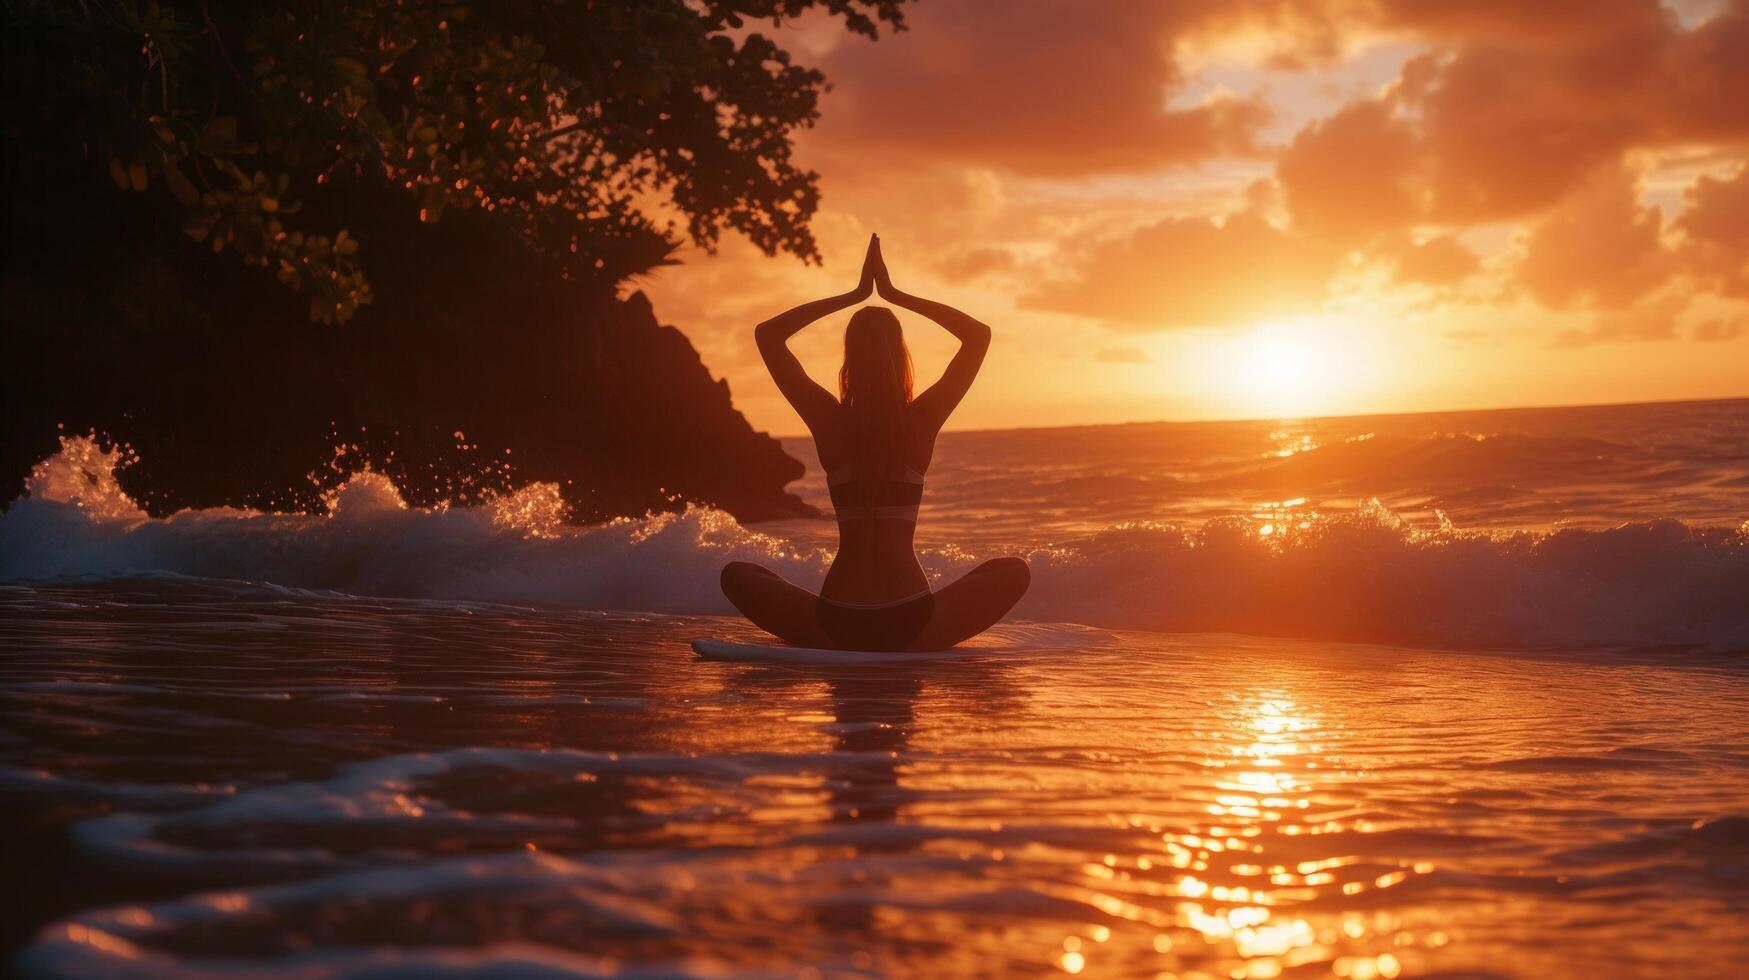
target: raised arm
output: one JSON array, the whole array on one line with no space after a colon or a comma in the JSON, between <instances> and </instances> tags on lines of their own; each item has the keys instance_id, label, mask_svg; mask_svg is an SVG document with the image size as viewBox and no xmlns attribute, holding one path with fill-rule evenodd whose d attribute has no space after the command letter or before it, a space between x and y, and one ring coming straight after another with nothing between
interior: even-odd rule
<instances>
[{"instance_id":1,"label":"raised arm","mask_svg":"<svg viewBox=\"0 0 1749 980\"><path fill-rule=\"evenodd\" d=\"M938 381L912 401L913 409L938 430L957 407L976 378L990 344L991 330L987 325L952 307L903 292L894 287L881 256L877 239L871 245L874 282L881 296L897 306L922 314L945 329L960 341L960 346Z\"/></svg>"},{"instance_id":2,"label":"raised arm","mask_svg":"<svg viewBox=\"0 0 1749 980\"><path fill-rule=\"evenodd\" d=\"M787 345L789 339L816 320L867 300L873 291L873 271L867 259L858 286L848 292L805 303L758 324L755 331L757 346L768 369L779 389L812 432L838 407L838 401L832 394L812 380ZM875 247L871 236L871 255Z\"/></svg>"}]
</instances>

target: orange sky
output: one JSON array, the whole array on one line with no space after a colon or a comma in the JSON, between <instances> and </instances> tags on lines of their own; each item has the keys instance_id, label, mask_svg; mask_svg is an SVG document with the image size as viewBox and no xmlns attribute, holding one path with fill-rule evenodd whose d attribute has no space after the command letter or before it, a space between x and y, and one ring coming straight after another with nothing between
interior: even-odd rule
<instances>
[{"instance_id":1,"label":"orange sky","mask_svg":"<svg viewBox=\"0 0 1749 980\"><path fill-rule=\"evenodd\" d=\"M821 173L820 268L762 256L740 239L642 282L663 320L684 329L757 427L787 435L802 428L762 370L752 339L753 324L791 305L853 286L868 232L878 231L900 287L962 306L997 332L983 376L950 425L971 428L1692 398L1749 393L1749 0L1177 0L923 0L907 11L909 30L871 43L813 19L777 29L799 62L822 67L835 87L823 100L821 123L798 138L799 161ZM819 323L793 345L818 379L834 373L846 314ZM945 361L951 341L919 316L901 313L925 384Z\"/></svg>"}]
</instances>

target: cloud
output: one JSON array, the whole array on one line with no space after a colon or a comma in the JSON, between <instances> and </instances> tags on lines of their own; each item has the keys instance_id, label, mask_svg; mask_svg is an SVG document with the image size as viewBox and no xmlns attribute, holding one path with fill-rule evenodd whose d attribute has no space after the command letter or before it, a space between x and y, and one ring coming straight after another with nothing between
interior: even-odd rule
<instances>
[{"instance_id":1,"label":"cloud","mask_svg":"<svg viewBox=\"0 0 1749 980\"><path fill-rule=\"evenodd\" d=\"M1093 355L1094 360L1104 363L1133 365L1151 363L1152 359L1147 353L1139 348L1126 346L1099 348Z\"/></svg>"},{"instance_id":2,"label":"cloud","mask_svg":"<svg viewBox=\"0 0 1749 980\"><path fill-rule=\"evenodd\" d=\"M1353 102L1300 131L1279 160L1277 173L1297 226L1347 242L1428 222L1457 225L1528 218L1554 206L1600 168L1619 164L1630 150L1749 138L1749 0L1735 0L1722 14L1687 30L1654 0L1614 0L1523 3L1504 0L1382 0L1369 14L1375 26L1409 33L1432 48L1405 63L1395 84L1382 94Z\"/></svg>"},{"instance_id":3,"label":"cloud","mask_svg":"<svg viewBox=\"0 0 1749 980\"><path fill-rule=\"evenodd\" d=\"M1071 5L1043 0L1007 0L999 5L965 2L928 3L907 12L910 29L873 43L848 42L835 48L820 65L837 88L824 108L823 132L871 151L933 157L1047 177L1146 171L1223 155L1256 153L1256 133L1271 117L1267 107L1252 98L1227 97L1169 107L1168 100L1188 83L1173 55L1173 37L1196 26L1214 4L1097 3Z\"/></svg>"},{"instance_id":4,"label":"cloud","mask_svg":"<svg viewBox=\"0 0 1749 980\"><path fill-rule=\"evenodd\" d=\"M947 282L960 283L979 278L992 273L1010 270L1016 265L1013 253L1006 249L993 247L978 247L950 254L937 263L937 272Z\"/></svg>"},{"instance_id":5,"label":"cloud","mask_svg":"<svg viewBox=\"0 0 1749 980\"><path fill-rule=\"evenodd\" d=\"M1713 342L1733 340L1749 334L1749 315L1738 315L1727 318L1723 317L1704 320L1695 325L1690 335L1693 340Z\"/></svg>"},{"instance_id":6,"label":"cloud","mask_svg":"<svg viewBox=\"0 0 1749 980\"><path fill-rule=\"evenodd\" d=\"M1387 242L1378 251L1391 265L1394 281L1430 286L1453 286L1479 271L1480 263L1478 256L1451 235L1440 235L1418 242L1406 236Z\"/></svg>"},{"instance_id":7,"label":"cloud","mask_svg":"<svg viewBox=\"0 0 1749 980\"><path fill-rule=\"evenodd\" d=\"M1591 48L1547 54L1535 50L1491 47L1466 50L1442 65L1428 58L1406 70L1406 100L1421 122L1428 181L1429 217L1450 222L1474 222L1521 217L1554 204L1596 168L1616 160L1645 133L1642 121L1624 113L1622 84L1584 63L1587 56L1599 56ZM1656 84L1630 48L1619 70L1629 86Z\"/></svg>"},{"instance_id":8,"label":"cloud","mask_svg":"<svg viewBox=\"0 0 1749 980\"><path fill-rule=\"evenodd\" d=\"M1690 303L1688 294L1672 290L1634 308L1596 313L1588 327L1562 330L1553 339L1552 346L1559 348L1578 348L1598 343L1628 340L1642 341L1675 339L1678 335L1677 319Z\"/></svg>"},{"instance_id":9,"label":"cloud","mask_svg":"<svg viewBox=\"0 0 1749 980\"><path fill-rule=\"evenodd\" d=\"M917 217L933 234L918 245L935 252L927 266L947 283L966 283L1016 268L1021 239L1056 238L1068 272L1021 297L1023 306L1102 318L1122 330L1230 323L1304 312L1323 297L1343 250L1364 250L1391 268L1393 282L1434 287L1455 286L1480 270L1480 259L1454 237L1457 230L1503 222L1533 222L1515 284L1552 309L1629 310L1680 271L1662 240L1662 213L1635 200L1632 188L1597 186L1597 174L1618 173L1636 150L1690 145L1695 140L1749 140L1749 0L1734 0L1709 19L1684 21L1654 0L1189 0L1174 4L1064 4L1045 0L990 5L950 0L919 6L909 30L876 43L840 43L822 61L835 86L820 130L837 154L849 153L873 170L920 173L976 168L1024 186L1058 186L1101 174L1146 173L1215 157L1269 152L1258 144L1272 111L1256 95L1196 102L1190 95L1209 81L1186 74L1200 44L1245 53L1253 65L1338 64L1346 55L1386 38L1419 46L1395 80L1303 127L1278 151L1273 181L1288 220L1284 230L1259 218L1280 213L1254 204L1251 215L1224 223L1176 216L1133 235L1066 241L1093 221L1045 220L1030 231L1015 231L1012 219L990 214L983 231L1005 221L1012 236L991 245L930 246L942 234L964 236L952 201ZM1695 234L1689 264L1704 261L1717 288L1749 291L1749 245ZM1698 188L1690 210L1729 212L1722 195ZM1176 271L1169 285L1157 284L1161 268Z\"/></svg>"},{"instance_id":10,"label":"cloud","mask_svg":"<svg viewBox=\"0 0 1749 980\"><path fill-rule=\"evenodd\" d=\"M1017 270L1035 242L1056 240L1060 271L1019 297L1021 307L1092 317L1127 332L1242 323L1309 312L1320 303L1350 250L1378 259L1398 284L1447 289L1481 272L1481 258L1457 237L1466 228L1521 223L1520 254L1488 266L1548 310L1607 314L1568 340L1666 336L1674 329L1645 310L1670 285L1749 293L1749 179L1702 179L1667 230L1660 208L1640 201L1627 165L1645 166L1637 151L1693 145L1695 140L1749 140L1749 19L1749 0L1732 0L1709 19L1681 18L1653 0L1322 0L1068 5L1032 0L990 6L947 0L918 7L911 30L876 44L841 43L822 64L837 86L821 130L877 170L928 172L977 169L1022 195L982 211L975 233L1001 238L930 245L972 232L950 199L914 217L930 227L915 245L939 279L958 285ZM1088 231L1125 214L1109 200L1085 217L1038 210L1039 187L1067 187L1092 175L1147 172L1227 154L1255 154L1269 111L1253 97L1199 104L1189 96L1210 83L1187 75L1186 65L1211 51L1279 69L1333 64L1381 39L1414 45L1393 82L1312 121L1278 149L1271 191L1224 221L1174 215L1127 235ZM1015 223L1030 201L1034 226ZM1135 205L1158 207L1137 189Z\"/></svg>"},{"instance_id":11,"label":"cloud","mask_svg":"<svg viewBox=\"0 0 1749 980\"><path fill-rule=\"evenodd\" d=\"M1678 268L1662 239L1662 209L1638 203L1634 177L1623 169L1598 172L1531 231L1514 280L1544 306L1556 310L1579 308L1624 311L1664 284Z\"/></svg>"},{"instance_id":12,"label":"cloud","mask_svg":"<svg viewBox=\"0 0 1749 980\"><path fill-rule=\"evenodd\" d=\"M1618 162L1629 149L1673 146L1695 141L1749 139L1749 0L1736 0L1718 16L1687 30L1655 0L1610 0L1606 3L1524 4L1516 17L1549 18L1549 31L1518 36L1504 35L1461 46L1449 58L1429 57L1405 70L1403 96L1421 118L1434 171L1432 191L1435 217L1481 220L1521 215L1552 204L1601 165Z\"/></svg>"},{"instance_id":13,"label":"cloud","mask_svg":"<svg viewBox=\"0 0 1749 980\"><path fill-rule=\"evenodd\" d=\"M1341 254L1317 241L1278 229L1252 211L1240 211L1221 221L1198 217L1168 218L1124 236L1095 240L1068 248L1064 258L1070 274L1046 284L1020 299L1023 307L1101 318L1117 330L1139 331L1242 323L1302 313L1322 300Z\"/></svg>"},{"instance_id":14,"label":"cloud","mask_svg":"<svg viewBox=\"0 0 1749 980\"><path fill-rule=\"evenodd\" d=\"M1392 103L1380 99L1356 102L1299 132L1278 162L1276 173L1296 227L1339 242L1358 244L1384 232L1413 224L1425 209L1418 199L1422 150L1411 124L1394 116Z\"/></svg>"},{"instance_id":15,"label":"cloud","mask_svg":"<svg viewBox=\"0 0 1749 980\"><path fill-rule=\"evenodd\" d=\"M1588 43L1596 37L1658 29L1665 18L1657 3L1642 0L1501 0L1380 0L1374 13L1380 25L1407 30L1430 36L1486 42L1558 46Z\"/></svg>"},{"instance_id":16,"label":"cloud","mask_svg":"<svg viewBox=\"0 0 1749 980\"><path fill-rule=\"evenodd\" d=\"M1671 141L1740 141L1749 136L1749 66L1749 0L1733 0L1720 15L1698 25L1694 30L1676 35L1661 53L1661 85L1649 94L1659 105L1664 134Z\"/></svg>"},{"instance_id":17,"label":"cloud","mask_svg":"<svg viewBox=\"0 0 1749 980\"><path fill-rule=\"evenodd\" d=\"M1686 208L1672 224L1685 236L1684 258L1697 276L1724 295L1734 297L1749 297L1749 166L1744 166L1731 178L1701 177L1684 193Z\"/></svg>"}]
</instances>

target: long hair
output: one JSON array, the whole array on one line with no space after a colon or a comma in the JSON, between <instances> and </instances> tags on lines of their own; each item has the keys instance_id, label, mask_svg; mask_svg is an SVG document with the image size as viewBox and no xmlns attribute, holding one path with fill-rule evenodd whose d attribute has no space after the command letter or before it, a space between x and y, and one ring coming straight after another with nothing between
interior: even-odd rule
<instances>
[{"instance_id":1,"label":"long hair","mask_svg":"<svg viewBox=\"0 0 1749 980\"><path fill-rule=\"evenodd\" d=\"M845 332L844 360L839 375L839 397L848 414L853 458L864 478L894 473L904 467L908 427L905 409L912 399L912 361L898 320L891 310L883 307L863 307L852 316Z\"/></svg>"}]
</instances>

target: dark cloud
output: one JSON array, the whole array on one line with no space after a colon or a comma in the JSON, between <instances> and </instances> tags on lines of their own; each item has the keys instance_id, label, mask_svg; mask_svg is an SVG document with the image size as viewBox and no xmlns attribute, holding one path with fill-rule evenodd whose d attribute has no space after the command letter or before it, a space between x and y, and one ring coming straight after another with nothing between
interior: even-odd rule
<instances>
[{"instance_id":1,"label":"dark cloud","mask_svg":"<svg viewBox=\"0 0 1749 980\"><path fill-rule=\"evenodd\" d=\"M1336 61L1356 39L1384 34L1431 48L1405 67L1398 84L1385 96L1359 101L1303 131L1283 157L1281 176L1301 220L1341 237L1427 219L1450 223L1511 219L1550 206L1592 171L1635 147L1749 138L1749 0L1733 0L1719 15L1688 28L1658 0L1187 0L1175 3L935 0L909 12L910 28L873 43L847 41L830 50L821 64L835 85L821 128L840 144L1052 177L1147 171L1224 155L1261 153L1259 132L1272 113L1258 97L1188 99L1189 79L1177 53L1187 44L1225 36L1258 37L1279 67Z\"/></svg>"},{"instance_id":2,"label":"dark cloud","mask_svg":"<svg viewBox=\"0 0 1749 980\"><path fill-rule=\"evenodd\" d=\"M1664 284L1676 270L1675 258L1662 242L1662 210L1638 203L1634 179L1628 172L1617 169L1598 173L1568 197L1532 230L1514 279L1540 303L1550 309L1590 308L1606 310L1626 310Z\"/></svg>"},{"instance_id":3,"label":"dark cloud","mask_svg":"<svg viewBox=\"0 0 1749 980\"><path fill-rule=\"evenodd\" d=\"M1396 84L1380 97L1357 101L1301 131L1279 161L1278 175L1298 226L1348 240L1421 223L1464 224L1524 218L1553 206L1600 168L1617 165L1631 149L1749 139L1749 0L1737 0L1725 12L1688 30L1653 0L1614 0L1528 3L1401 0L1383 3L1372 12L1378 24L1416 34L1434 49L1406 63Z\"/></svg>"},{"instance_id":4,"label":"dark cloud","mask_svg":"<svg viewBox=\"0 0 1749 980\"><path fill-rule=\"evenodd\" d=\"M1372 14L1381 25L1436 38L1556 47L1587 43L1598 37L1653 30L1661 28L1669 15L1656 3L1642 0L1429 0L1380 0Z\"/></svg>"},{"instance_id":5,"label":"dark cloud","mask_svg":"<svg viewBox=\"0 0 1749 980\"><path fill-rule=\"evenodd\" d=\"M1298 228L1342 243L1362 243L1381 233L1413 224L1425 209L1419 200L1423 152L1411 124L1393 116L1393 102L1369 100L1352 104L1300 132L1277 163L1277 175L1284 192L1286 204Z\"/></svg>"},{"instance_id":6,"label":"dark cloud","mask_svg":"<svg viewBox=\"0 0 1749 980\"><path fill-rule=\"evenodd\" d=\"M1097 317L1121 331L1229 324L1304 313L1318 304L1349 251L1380 260L1398 282L1445 289L1480 272L1480 259L1454 236L1464 228L1510 221L1526 225L1523 256L1510 266L1511 286L1551 310L1597 313L1593 326L1564 335L1563 344L1674 334L1665 292L1749 294L1749 178L1702 178L1667 229L1660 208L1641 204L1626 166L1641 151L1701 145L1749 146L1749 0L1733 0L1708 20L1687 24L1655 0L1195 0L1161 3L938 0L915 8L910 30L875 43L845 42L822 65L837 86L821 127L828 144L851 148L882 168L928 166L1059 179L1151 171L1225 155L1277 153L1272 193L1289 219L1285 229L1263 219L1279 212L1259 201L1225 220L1172 217L1132 233L1066 242L1059 247L1060 270L1019 300L1025 307ZM1337 62L1362 38L1389 37L1422 46L1392 84L1313 122L1275 150L1257 145L1270 110L1249 96L1194 101L1182 57L1200 42L1231 36L1278 68ZM1019 268L1015 252L972 246L931 260L941 278L960 283Z\"/></svg>"},{"instance_id":7,"label":"dark cloud","mask_svg":"<svg viewBox=\"0 0 1749 980\"><path fill-rule=\"evenodd\" d=\"M1453 236L1441 235L1419 242L1405 236L1386 243L1378 252L1391 264L1393 278L1399 282L1431 286L1453 286L1480 270L1480 262L1477 256Z\"/></svg>"},{"instance_id":8,"label":"dark cloud","mask_svg":"<svg viewBox=\"0 0 1749 980\"><path fill-rule=\"evenodd\" d=\"M907 12L910 29L872 44L852 42L837 47L822 65L836 87L821 130L858 145L997 167L1024 174L1053 176L1142 171L1224 155L1255 152L1255 134L1271 115L1261 102L1231 97L1169 109L1168 97L1183 90L1187 81L1173 57L1173 38L1201 23L1215 3L1063 3L1046 0L1009 0L996 4L948 0L923 4Z\"/></svg>"},{"instance_id":9,"label":"dark cloud","mask_svg":"<svg viewBox=\"0 0 1749 980\"><path fill-rule=\"evenodd\" d=\"M1679 34L1661 53L1661 85L1650 93L1659 107L1664 136L1670 140L1719 141L1737 142L1749 137L1749 0L1734 0L1721 15L1704 22L1691 31Z\"/></svg>"},{"instance_id":10,"label":"dark cloud","mask_svg":"<svg viewBox=\"0 0 1749 980\"><path fill-rule=\"evenodd\" d=\"M1726 296L1749 298L1749 167L1743 167L1731 178L1700 177L1685 193L1686 207L1673 224L1685 237L1684 258L1696 276Z\"/></svg>"},{"instance_id":11,"label":"dark cloud","mask_svg":"<svg viewBox=\"0 0 1749 980\"><path fill-rule=\"evenodd\" d=\"M1622 113L1622 90L1655 83L1645 68L1643 53L1623 52L1619 78L1593 79L1594 66L1575 63L1594 53L1588 48L1551 54L1522 48L1480 47L1463 51L1446 63L1426 58L1408 67L1402 98L1421 126L1427 217L1444 222L1469 223L1522 217L1554 204L1596 168L1615 161L1644 134L1641 121Z\"/></svg>"},{"instance_id":12,"label":"dark cloud","mask_svg":"<svg viewBox=\"0 0 1749 980\"><path fill-rule=\"evenodd\" d=\"M1453 283L1477 271L1477 258L1449 237L1410 246L1413 231L1431 225L1456 228L1501 221L1529 223L1523 255L1512 271L1512 284L1548 309L1594 311L1592 325L1560 334L1557 346L1677 336L1676 319L1696 289L1749 297L1749 176L1700 178L1670 228L1682 237L1673 249L1660 208L1642 204L1626 163L1635 151L1703 144L1741 145L1749 139L1749 0L1734 0L1716 16L1688 28L1654 0L1556 0L1529 4L1505 0L1379 0L1358 18L1426 41L1432 49L1405 63L1395 84L1375 96L1352 102L1299 132L1277 161L1276 175L1294 230L1343 246L1363 248L1390 264L1397 282Z\"/></svg>"}]
</instances>

